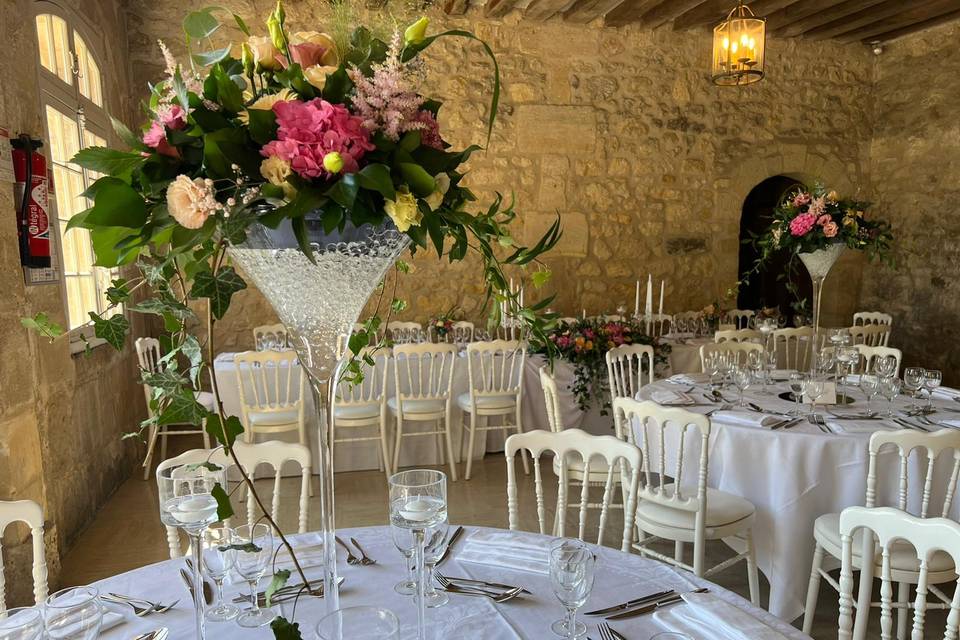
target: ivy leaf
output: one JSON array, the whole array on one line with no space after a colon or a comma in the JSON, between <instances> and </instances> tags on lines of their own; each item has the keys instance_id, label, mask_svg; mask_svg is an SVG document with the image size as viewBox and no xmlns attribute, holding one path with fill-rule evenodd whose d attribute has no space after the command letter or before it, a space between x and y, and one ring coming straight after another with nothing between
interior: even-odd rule
<instances>
[{"instance_id":1,"label":"ivy leaf","mask_svg":"<svg viewBox=\"0 0 960 640\"><path fill-rule=\"evenodd\" d=\"M174 393L180 391L189 382L180 373L171 367L168 367L158 372L151 372L145 369L142 373L142 382L147 385L155 389L160 389L164 391Z\"/></svg>"},{"instance_id":2,"label":"ivy leaf","mask_svg":"<svg viewBox=\"0 0 960 640\"><path fill-rule=\"evenodd\" d=\"M211 491L211 495L217 502L217 514L218 520L223 521L227 520L234 515L234 511L230 502L229 496L224 489L219 483L216 483Z\"/></svg>"},{"instance_id":3,"label":"ivy leaf","mask_svg":"<svg viewBox=\"0 0 960 640\"><path fill-rule=\"evenodd\" d=\"M187 320L195 318L195 314L190 308L175 300L169 300L161 298L151 298L129 307L130 310L145 314L160 315L168 314L180 320Z\"/></svg>"},{"instance_id":4,"label":"ivy leaf","mask_svg":"<svg viewBox=\"0 0 960 640\"><path fill-rule=\"evenodd\" d=\"M266 605L268 608L272 606L271 600L274 593L286 584L290 576L290 571L285 569L275 572L270 582L264 593Z\"/></svg>"},{"instance_id":5,"label":"ivy leaf","mask_svg":"<svg viewBox=\"0 0 960 640\"><path fill-rule=\"evenodd\" d=\"M130 292L126 285L126 280L122 278L119 278L114 280L106 290L105 294L108 300L112 304L120 304L126 301L130 297Z\"/></svg>"},{"instance_id":6,"label":"ivy leaf","mask_svg":"<svg viewBox=\"0 0 960 640\"><path fill-rule=\"evenodd\" d=\"M194 384L196 384L203 361L203 353L202 348L197 338L192 335L187 335L179 348L179 352L189 359L190 367L190 377Z\"/></svg>"},{"instance_id":7,"label":"ivy leaf","mask_svg":"<svg viewBox=\"0 0 960 640\"><path fill-rule=\"evenodd\" d=\"M65 332L62 326L50 320L46 313L42 312L38 312L33 318L25 317L21 318L21 324L28 329L35 331L41 335L48 338L52 342L58 337L64 334Z\"/></svg>"},{"instance_id":8,"label":"ivy leaf","mask_svg":"<svg viewBox=\"0 0 960 640\"><path fill-rule=\"evenodd\" d=\"M92 171L113 176L126 174L138 168L145 162L146 158L138 153L125 152L104 147L93 146L82 149L76 153L70 161Z\"/></svg>"},{"instance_id":9,"label":"ivy leaf","mask_svg":"<svg viewBox=\"0 0 960 640\"><path fill-rule=\"evenodd\" d=\"M95 336L108 342L118 350L122 349L130 325L128 320L121 314L116 314L107 319L103 318L96 313L90 312L89 315L94 324L94 328Z\"/></svg>"},{"instance_id":10,"label":"ivy leaf","mask_svg":"<svg viewBox=\"0 0 960 640\"><path fill-rule=\"evenodd\" d=\"M141 228L147 220L147 213L146 204L142 196L128 184L116 177L103 177L96 182L97 188L93 206L89 214L86 218L86 222L103 227L114 227Z\"/></svg>"},{"instance_id":11,"label":"ivy leaf","mask_svg":"<svg viewBox=\"0 0 960 640\"><path fill-rule=\"evenodd\" d=\"M247 553L259 553L262 549L261 547L252 542L241 543L236 543L217 547L222 552L224 552L232 550Z\"/></svg>"},{"instance_id":12,"label":"ivy leaf","mask_svg":"<svg viewBox=\"0 0 960 640\"><path fill-rule=\"evenodd\" d=\"M160 415L158 421L158 425L179 424L200 425L208 412L196 400L192 390L184 390L170 397L169 402Z\"/></svg>"},{"instance_id":13,"label":"ivy leaf","mask_svg":"<svg viewBox=\"0 0 960 640\"><path fill-rule=\"evenodd\" d=\"M281 616L277 616L269 625L274 634L275 640L304 640L299 629L299 623L294 622L292 623Z\"/></svg>"},{"instance_id":14,"label":"ivy leaf","mask_svg":"<svg viewBox=\"0 0 960 640\"><path fill-rule=\"evenodd\" d=\"M247 287L246 283L232 267L222 267L215 273L210 270L201 271L195 276L193 285L189 295L194 298L208 298L215 319L222 319L228 308L233 294Z\"/></svg>"},{"instance_id":15,"label":"ivy leaf","mask_svg":"<svg viewBox=\"0 0 960 640\"><path fill-rule=\"evenodd\" d=\"M224 423L218 414L210 414L207 418L205 429L207 433L213 437L219 443L224 446L225 450L229 453L238 436L244 432L244 428L239 418L235 416L229 416Z\"/></svg>"}]
</instances>

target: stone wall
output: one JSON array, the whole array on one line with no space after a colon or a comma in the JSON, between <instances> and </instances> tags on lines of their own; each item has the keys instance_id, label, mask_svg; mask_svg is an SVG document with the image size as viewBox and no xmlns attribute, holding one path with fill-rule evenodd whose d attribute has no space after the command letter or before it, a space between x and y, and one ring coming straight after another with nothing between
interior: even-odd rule
<instances>
[{"instance_id":1,"label":"stone wall","mask_svg":"<svg viewBox=\"0 0 960 640\"><path fill-rule=\"evenodd\" d=\"M145 410L132 347L118 354L109 346L95 348L90 356L71 356L66 339L52 344L22 328L20 318L44 311L61 324L66 323L60 286L24 287L19 260L12 184L0 185L0 406L0 500L32 499L43 504L47 523L46 540L51 589L58 587L59 557L117 487L127 478L136 461L134 444L120 441L121 434L132 429L143 417ZM39 138L45 138L38 94L36 41L33 21L34 3L24 0L0 0L0 40L5 44L0 63L0 124ZM84 37L102 56L105 95L112 113L128 121L140 96L131 93L123 34L125 18L116 1L85 0L71 3L90 21ZM3 538L9 606L32 601L31 553L27 528L18 525L9 528Z\"/></svg>"},{"instance_id":2,"label":"stone wall","mask_svg":"<svg viewBox=\"0 0 960 640\"><path fill-rule=\"evenodd\" d=\"M945 383L960 384L960 345L956 339L960 318L960 213L960 50L956 44L960 35L960 24L954 23L906 37L891 44L878 59L876 79L875 127L870 156L871 197L875 199L877 208L892 219L898 237L897 270L883 268L864 279L863 306L893 313L895 327L891 342L905 351L905 365L942 369Z\"/></svg>"},{"instance_id":3,"label":"stone wall","mask_svg":"<svg viewBox=\"0 0 960 640\"><path fill-rule=\"evenodd\" d=\"M632 309L635 279L647 273L668 280L667 311L694 309L721 298L736 281L739 224L743 200L755 184L778 173L821 178L843 190L863 185L869 137L873 58L862 47L773 39L768 43L767 80L743 89L713 87L707 75L710 41L706 32L684 33L522 21L515 15L493 22L470 13L461 19L437 16L431 29L470 28L490 43L501 62L504 92L490 149L471 158L468 183L487 203L496 191L517 197L517 239L531 240L559 214L566 230L559 247L545 259L555 278L539 295L558 295L553 308L565 314L612 312L620 303ZM445 103L439 120L445 137L456 145L483 144L492 70L479 46L443 39L428 50L430 87ZM405 318L423 320L457 306L468 319L483 320L477 263L439 264L434 254L413 259L414 272L402 279L398 294L411 302ZM182 13L201 2L158 3L135 0L129 3L130 49L135 78L153 78L162 71L154 40L162 38L177 47ZM252 342L250 327L275 320L263 298L255 291L242 292L220 327L220 348L248 348ZM287 4L288 23L306 29L322 27L325 2L312 0ZM842 296L828 284L826 322L845 323L855 308L855 296ZM258 0L228 3L256 30L273 3ZM854 260L834 281L848 284L859 268Z\"/></svg>"}]
</instances>

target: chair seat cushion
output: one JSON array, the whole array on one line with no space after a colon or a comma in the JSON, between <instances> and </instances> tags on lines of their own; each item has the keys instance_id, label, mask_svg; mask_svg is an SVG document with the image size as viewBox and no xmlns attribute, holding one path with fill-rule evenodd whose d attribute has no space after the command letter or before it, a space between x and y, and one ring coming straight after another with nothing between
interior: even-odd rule
<instances>
[{"instance_id":1,"label":"chair seat cushion","mask_svg":"<svg viewBox=\"0 0 960 640\"><path fill-rule=\"evenodd\" d=\"M422 399L405 399L403 402L403 410L404 414L427 414L444 413L446 404L444 400ZM390 397L388 400L388 406L392 412L398 413L398 397Z\"/></svg>"},{"instance_id":2,"label":"chair seat cushion","mask_svg":"<svg viewBox=\"0 0 960 640\"><path fill-rule=\"evenodd\" d=\"M336 418L353 420L379 418L380 414L380 405L375 403L353 404L339 404L334 402L334 414Z\"/></svg>"},{"instance_id":3,"label":"chair seat cushion","mask_svg":"<svg viewBox=\"0 0 960 640\"><path fill-rule=\"evenodd\" d=\"M829 513L816 518L814 535L817 542L829 553L837 559L841 558L842 550L839 529L840 513ZM897 541L891 547L891 569L895 571L919 572L919 562L916 551L912 545L903 541ZM928 564L928 571L933 572L940 572L952 570L954 563L949 555L941 551L936 551ZM860 529L855 532L852 546L853 562L856 567L862 566L861 558L864 530ZM878 548L875 562L876 566L880 566L881 558Z\"/></svg>"},{"instance_id":4,"label":"chair seat cushion","mask_svg":"<svg viewBox=\"0 0 960 640\"><path fill-rule=\"evenodd\" d=\"M215 411L215 399L212 393L200 391L195 393L195 397L196 401L209 411Z\"/></svg>"},{"instance_id":5,"label":"chair seat cushion","mask_svg":"<svg viewBox=\"0 0 960 640\"><path fill-rule=\"evenodd\" d=\"M489 395L477 396L476 401L477 407L482 410L512 409L516 407L516 394L503 394L501 395ZM467 392L459 395L457 399L458 405L463 411L470 411L473 406L470 393Z\"/></svg>"},{"instance_id":6,"label":"chair seat cushion","mask_svg":"<svg viewBox=\"0 0 960 640\"><path fill-rule=\"evenodd\" d=\"M707 510L705 526L709 528L717 528L736 523L753 515L756 509L750 501L730 493L707 488ZM645 500L641 496L637 512L638 521L676 528L694 530L696 512L683 510ZM668 495L672 495L673 483L663 485ZM689 488L689 495L695 495L696 488Z\"/></svg>"},{"instance_id":7,"label":"chair seat cushion","mask_svg":"<svg viewBox=\"0 0 960 640\"><path fill-rule=\"evenodd\" d=\"M297 411L277 411L275 412L249 412L247 416L248 423L253 427L260 426L279 426L298 423L299 415Z\"/></svg>"}]
</instances>

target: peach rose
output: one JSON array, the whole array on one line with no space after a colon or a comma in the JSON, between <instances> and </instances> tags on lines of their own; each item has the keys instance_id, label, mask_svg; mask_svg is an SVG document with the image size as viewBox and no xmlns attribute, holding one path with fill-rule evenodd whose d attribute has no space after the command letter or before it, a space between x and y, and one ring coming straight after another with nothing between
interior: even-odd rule
<instances>
[{"instance_id":1,"label":"peach rose","mask_svg":"<svg viewBox=\"0 0 960 640\"><path fill-rule=\"evenodd\" d=\"M823 232L826 237L831 238L835 237L838 232L838 225L834 222L831 221L823 225Z\"/></svg>"}]
</instances>

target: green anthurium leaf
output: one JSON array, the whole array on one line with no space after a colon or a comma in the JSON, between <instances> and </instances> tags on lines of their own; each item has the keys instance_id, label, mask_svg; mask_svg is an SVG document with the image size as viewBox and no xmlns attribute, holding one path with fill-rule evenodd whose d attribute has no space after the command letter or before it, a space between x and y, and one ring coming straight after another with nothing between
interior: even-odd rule
<instances>
[{"instance_id":1,"label":"green anthurium leaf","mask_svg":"<svg viewBox=\"0 0 960 640\"><path fill-rule=\"evenodd\" d=\"M276 119L276 115L272 110L258 109L248 109L249 121L248 130L252 139L259 144L263 145L272 140L276 139L277 128Z\"/></svg>"},{"instance_id":2,"label":"green anthurium leaf","mask_svg":"<svg viewBox=\"0 0 960 640\"><path fill-rule=\"evenodd\" d=\"M216 483L211 491L211 495L217 502L217 516L219 521L226 521L234 515L234 511L230 502L229 496L222 486L218 483Z\"/></svg>"},{"instance_id":3,"label":"green anthurium leaf","mask_svg":"<svg viewBox=\"0 0 960 640\"><path fill-rule=\"evenodd\" d=\"M228 308L233 294L246 288L246 283L233 268L228 266L220 268L216 273L208 269L196 274L190 293L191 298L208 298L215 319L222 319Z\"/></svg>"},{"instance_id":4,"label":"green anthurium leaf","mask_svg":"<svg viewBox=\"0 0 960 640\"><path fill-rule=\"evenodd\" d=\"M147 219L146 203L141 195L129 185L121 180L111 177L107 177L97 180L98 186L93 206L86 218L85 223L106 227L118 227L139 228L143 226Z\"/></svg>"},{"instance_id":5,"label":"green anthurium leaf","mask_svg":"<svg viewBox=\"0 0 960 640\"><path fill-rule=\"evenodd\" d=\"M223 48L201 53L195 53L191 55L192 60L198 65L202 67L209 66L225 59L230 53L232 46L229 45Z\"/></svg>"},{"instance_id":6,"label":"green anthurium leaf","mask_svg":"<svg viewBox=\"0 0 960 640\"><path fill-rule=\"evenodd\" d=\"M163 409L158 419L158 425L179 424L200 425L207 416L207 411L198 403L192 390L185 389L169 397L169 401Z\"/></svg>"},{"instance_id":7,"label":"green anthurium leaf","mask_svg":"<svg viewBox=\"0 0 960 640\"><path fill-rule=\"evenodd\" d=\"M264 593L267 608L272 606L272 596L281 588L286 584L290 576L290 571L285 569L275 572Z\"/></svg>"},{"instance_id":8,"label":"green anthurium leaf","mask_svg":"<svg viewBox=\"0 0 960 640\"><path fill-rule=\"evenodd\" d=\"M155 373L147 370L142 371L142 383L147 385L155 389L161 389L167 392L178 392L188 384L188 380L175 370L169 367Z\"/></svg>"},{"instance_id":9,"label":"green anthurium leaf","mask_svg":"<svg viewBox=\"0 0 960 640\"><path fill-rule=\"evenodd\" d=\"M205 429L207 433L223 446L229 452L237 438L244 432L244 428L239 418L235 416L229 416L224 423L218 414L210 414L207 418Z\"/></svg>"},{"instance_id":10,"label":"green anthurium leaf","mask_svg":"<svg viewBox=\"0 0 960 640\"><path fill-rule=\"evenodd\" d=\"M426 197L433 193L436 188L436 184L434 178L419 165L414 163L404 162L400 162L399 167L400 171L411 190L414 194L420 197Z\"/></svg>"},{"instance_id":11,"label":"green anthurium leaf","mask_svg":"<svg viewBox=\"0 0 960 640\"><path fill-rule=\"evenodd\" d=\"M104 147L93 146L84 148L77 152L70 161L92 171L113 176L128 173L140 167L145 161L145 157L138 153L126 152Z\"/></svg>"},{"instance_id":12,"label":"green anthurium leaf","mask_svg":"<svg viewBox=\"0 0 960 640\"><path fill-rule=\"evenodd\" d=\"M390 168L386 165L378 163L374 163L366 166L356 174L357 180L360 186L366 189L378 192L386 198L392 200L396 199L395 189L390 174Z\"/></svg>"},{"instance_id":13,"label":"green anthurium leaf","mask_svg":"<svg viewBox=\"0 0 960 640\"><path fill-rule=\"evenodd\" d=\"M299 629L299 623L291 622L279 615L270 622L270 627L273 632L275 640L304 640Z\"/></svg>"},{"instance_id":14,"label":"green anthurium leaf","mask_svg":"<svg viewBox=\"0 0 960 640\"><path fill-rule=\"evenodd\" d=\"M26 328L48 338L51 342L56 338L64 334L65 332L64 328L56 322L51 321L46 313L42 312L37 312L33 318L27 317L21 318L21 324Z\"/></svg>"},{"instance_id":15,"label":"green anthurium leaf","mask_svg":"<svg viewBox=\"0 0 960 640\"><path fill-rule=\"evenodd\" d=\"M116 349L121 350L125 341L126 336L130 326L129 321L121 314L114 315L109 318L104 318L90 311L89 316L93 322L95 336L106 341Z\"/></svg>"},{"instance_id":16,"label":"green anthurium leaf","mask_svg":"<svg viewBox=\"0 0 960 640\"><path fill-rule=\"evenodd\" d=\"M190 12L183 20L182 26L186 35L192 38L200 40L208 38L215 33L222 23L212 13L214 7L208 7L203 9Z\"/></svg>"}]
</instances>

